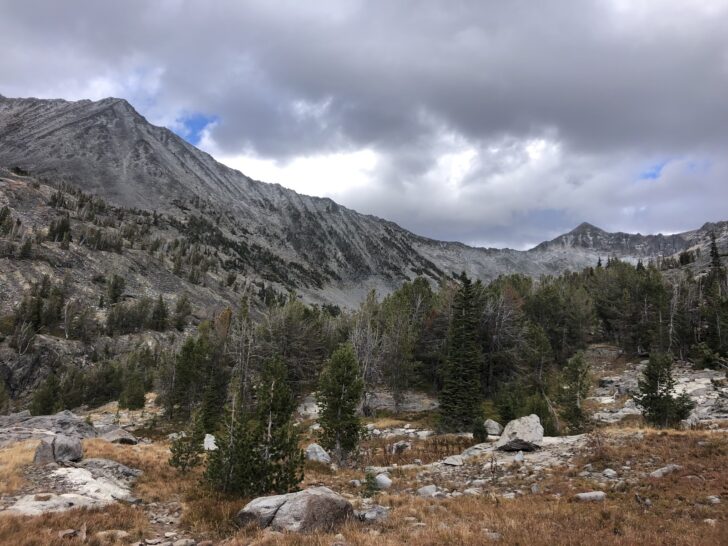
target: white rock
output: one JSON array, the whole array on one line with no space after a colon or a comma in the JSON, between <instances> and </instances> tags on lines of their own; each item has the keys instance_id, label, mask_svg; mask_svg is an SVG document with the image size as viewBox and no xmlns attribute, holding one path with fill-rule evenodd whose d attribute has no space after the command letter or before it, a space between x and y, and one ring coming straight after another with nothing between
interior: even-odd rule
<instances>
[{"instance_id":1,"label":"white rock","mask_svg":"<svg viewBox=\"0 0 728 546\"><path fill-rule=\"evenodd\" d=\"M610 468L607 468L602 472L603 476L609 479L613 479L617 478L618 474L616 471Z\"/></svg>"},{"instance_id":2,"label":"white rock","mask_svg":"<svg viewBox=\"0 0 728 546\"><path fill-rule=\"evenodd\" d=\"M544 430L537 415L531 413L531 415L514 420L508 423L496 445L496 449L507 451L520 451L518 450L531 451L540 448L543 443L543 434Z\"/></svg>"},{"instance_id":3,"label":"white rock","mask_svg":"<svg viewBox=\"0 0 728 546\"><path fill-rule=\"evenodd\" d=\"M518 451L514 458L514 461L519 463L524 461L524 456L523 451Z\"/></svg>"},{"instance_id":4,"label":"white rock","mask_svg":"<svg viewBox=\"0 0 728 546\"><path fill-rule=\"evenodd\" d=\"M438 491L437 485L431 484L419 488L417 491L417 494L422 497L432 497L436 495Z\"/></svg>"},{"instance_id":5,"label":"white rock","mask_svg":"<svg viewBox=\"0 0 728 546\"><path fill-rule=\"evenodd\" d=\"M649 474L650 477L655 478L661 478L678 470L682 468L680 465L674 464L670 464L666 466L656 470Z\"/></svg>"},{"instance_id":6,"label":"white rock","mask_svg":"<svg viewBox=\"0 0 728 546\"><path fill-rule=\"evenodd\" d=\"M592 491L590 492L585 492L576 494L575 498L581 502L603 502L606 498L606 493L602 491Z\"/></svg>"},{"instance_id":7,"label":"white rock","mask_svg":"<svg viewBox=\"0 0 728 546\"><path fill-rule=\"evenodd\" d=\"M444 464L450 466L463 466L464 462L463 457L459 455L454 455L448 457L441 462Z\"/></svg>"},{"instance_id":8,"label":"white rock","mask_svg":"<svg viewBox=\"0 0 728 546\"><path fill-rule=\"evenodd\" d=\"M331 458L324 448L318 444L312 443L307 447L305 452L305 456L307 460L321 463L326 464L331 464Z\"/></svg>"},{"instance_id":9,"label":"white rock","mask_svg":"<svg viewBox=\"0 0 728 546\"><path fill-rule=\"evenodd\" d=\"M217 450L216 441L214 435L210 434L205 434L203 442L203 449L206 451L213 451Z\"/></svg>"},{"instance_id":10,"label":"white rock","mask_svg":"<svg viewBox=\"0 0 728 546\"><path fill-rule=\"evenodd\" d=\"M496 436L500 436L503 431L503 427L497 422L491 419L487 419L484 423L485 429L488 435Z\"/></svg>"},{"instance_id":11,"label":"white rock","mask_svg":"<svg viewBox=\"0 0 728 546\"><path fill-rule=\"evenodd\" d=\"M378 489L383 490L389 489L393 483L391 479L387 474L382 473L375 476L375 482Z\"/></svg>"}]
</instances>

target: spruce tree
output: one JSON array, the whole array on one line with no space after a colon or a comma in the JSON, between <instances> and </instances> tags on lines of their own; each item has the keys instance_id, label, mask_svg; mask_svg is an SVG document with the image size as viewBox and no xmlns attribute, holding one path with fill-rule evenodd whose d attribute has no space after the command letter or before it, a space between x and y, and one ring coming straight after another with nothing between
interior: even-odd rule
<instances>
[{"instance_id":1,"label":"spruce tree","mask_svg":"<svg viewBox=\"0 0 728 546\"><path fill-rule=\"evenodd\" d=\"M54 373L51 373L39 388L35 391L29 408L32 415L50 415L60 409L61 402L60 389L60 384L58 379Z\"/></svg>"},{"instance_id":2,"label":"spruce tree","mask_svg":"<svg viewBox=\"0 0 728 546\"><path fill-rule=\"evenodd\" d=\"M205 435L201 420L197 411L193 416L189 426L185 432L178 435L172 442L170 449L171 455L168 463L185 475L191 469L199 465L202 461L204 435Z\"/></svg>"},{"instance_id":3,"label":"spruce tree","mask_svg":"<svg viewBox=\"0 0 728 546\"><path fill-rule=\"evenodd\" d=\"M159 331L163 331L167 329L168 315L167 307L160 293L152 311L149 326L152 329Z\"/></svg>"},{"instance_id":4,"label":"spruce tree","mask_svg":"<svg viewBox=\"0 0 728 546\"><path fill-rule=\"evenodd\" d=\"M333 452L338 460L344 462L358 445L362 430L357 411L363 392L364 385L354 351L349 343L340 345L327 362L320 376L317 394L317 401L320 407L320 413L319 422L323 430L322 445Z\"/></svg>"},{"instance_id":5,"label":"spruce tree","mask_svg":"<svg viewBox=\"0 0 728 546\"><path fill-rule=\"evenodd\" d=\"M0 415L4 415L9 412L10 406L10 396L8 393L4 380L0 379Z\"/></svg>"},{"instance_id":6,"label":"spruce tree","mask_svg":"<svg viewBox=\"0 0 728 546\"><path fill-rule=\"evenodd\" d=\"M588 362L585 358L583 352L579 352L568 360L562 372L563 382L563 390L561 396L561 401L563 405L562 416L568 424L571 432L581 432L587 427L588 419L582 406L584 400L588 395L591 379L590 366Z\"/></svg>"},{"instance_id":7,"label":"spruce tree","mask_svg":"<svg viewBox=\"0 0 728 546\"><path fill-rule=\"evenodd\" d=\"M124 385L119 399L119 407L133 410L145 408L145 379L144 374L138 365L130 365L126 370L124 374L123 381Z\"/></svg>"},{"instance_id":8,"label":"spruce tree","mask_svg":"<svg viewBox=\"0 0 728 546\"><path fill-rule=\"evenodd\" d=\"M298 434L291 419L296 406L292 391L287 380L287 369L280 358L275 358L268 361L263 368L259 385L256 412L262 466L259 470L265 479L264 488L266 492L285 493L296 487L303 478L304 455L298 444Z\"/></svg>"},{"instance_id":9,"label":"spruce tree","mask_svg":"<svg viewBox=\"0 0 728 546\"><path fill-rule=\"evenodd\" d=\"M648 423L661 427L675 426L682 420L687 418L695 404L690 399L686 392L675 397L674 393L675 381L672 374L672 359L670 355L653 353L650 357L642 378L638 381L639 395L635 396L636 402L642 407L644 416Z\"/></svg>"},{"instance_id":10,"label":"spruce tree","mask_svg":"<svg viewBox=\"0 0 728 546\"><path fill-rule=\"evenodd\" d=\"M443 385L440 395L440 425L443 430L455 432L472 431L476 420L481 419L480 378L480 369L481 361L477 343L477 318L473 283L462 273L460 286L454 298L448 340L448 355L444 370Z\"/></svg>"}]
</instances>

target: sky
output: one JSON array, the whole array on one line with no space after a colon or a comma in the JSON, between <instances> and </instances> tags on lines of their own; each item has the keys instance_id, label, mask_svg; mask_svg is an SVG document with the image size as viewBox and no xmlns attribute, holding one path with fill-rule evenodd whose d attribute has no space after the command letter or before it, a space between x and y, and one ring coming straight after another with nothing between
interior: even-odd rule
<instances>
[{"instance_id":1,"label":"sky","mask_svg":"<svg viewBox=\"0 0 728 546\"><path fill-rule=\"evenodd\" d=\"M441 0L318 0L314 1L68 0L63 2L0 0L0 95L79 100L124 97L152 123L166 126L221 161L255 179L282 184L304 194L327 196L348 207L394 221L420 235L483 246L527 248L587 221L610 231L669 233L696 228L707 221L728 220L728 0Z\"/></svg>"}]
</instances>

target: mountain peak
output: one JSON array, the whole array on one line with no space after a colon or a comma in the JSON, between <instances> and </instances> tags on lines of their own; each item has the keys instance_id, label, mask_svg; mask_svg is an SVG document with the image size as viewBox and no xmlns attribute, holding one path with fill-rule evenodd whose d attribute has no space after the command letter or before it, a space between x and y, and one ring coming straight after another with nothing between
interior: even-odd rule
<instances>
[{"instance_id":1,"label":"mountain peak","mask_svg":"<svg viewBox=\"0 0 728 546\"><path fill-rule=\"evenodd\" d=\"M604 230L594 225L587 222L583 222L575 228L568 233L573 234L578 234L586 232L606 233Z\"/></svg>"}]
</instances>

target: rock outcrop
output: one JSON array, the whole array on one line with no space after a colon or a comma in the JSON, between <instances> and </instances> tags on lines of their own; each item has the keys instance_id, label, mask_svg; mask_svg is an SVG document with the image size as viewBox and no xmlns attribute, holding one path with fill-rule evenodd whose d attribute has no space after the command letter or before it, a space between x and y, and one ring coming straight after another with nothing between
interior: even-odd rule
<instances>
[{"instance_id":1,"label":"rock outcrop","mask_svg":"<svg viewBox=\"0 0 728 546\"><path fill-rule=\"evenodd\" d=\"M511 421L507 424L500 438L496 444L497 449L504 451L532 451L541 447L543 443L543 438L544 430L537 415L533 414Z\"/></svg>"},{"instance_id":2,"label":"rock outcrop","mask_svg":"<svg viewBox=\"0 0 728 546\"><path fill-rule=\"evenodd\" d=\"M277 531L301 532L305 533L316 531L332 531L342 524L349 518L353 516L353 507L345 498L325 487L313 487L300 492L259 498L248 503L236 516L236 521L240 526L255 525Z\"/></svg>"},{"instance_id":3,"label":"rock outcrop","mask_svg":"<svg viewBox=\"0 0 728 546\"><path fill-rule=\"evenodd\" d=\"M32 416L26 411L5 416L0 416L0 447L24 440L50 438L58 434L73 438L82 439L95 437L99 435L93 425L69 411L63 411L53 415Z\"/></svg>"},{"instance_id":4,"label":"rock outcrop","mask_svg":"<svg viewBox=\"0 0 728 546\"><path fill-rule=\"evenodd\" d=\"M325 464L331 464L331 458L324 448L318 444L312 443L306 448L305 453L306 460L320 463Z\"/></svg>"}]
</instances>

